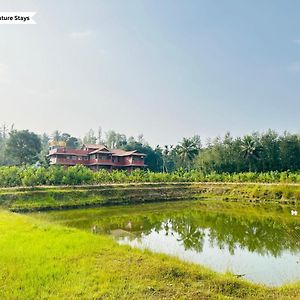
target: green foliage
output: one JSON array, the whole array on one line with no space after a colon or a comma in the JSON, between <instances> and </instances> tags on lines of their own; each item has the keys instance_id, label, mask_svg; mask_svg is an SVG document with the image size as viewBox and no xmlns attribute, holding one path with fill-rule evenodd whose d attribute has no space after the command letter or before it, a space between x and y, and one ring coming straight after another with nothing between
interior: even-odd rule
<instances>
[{"instance_id":1,"label":"green foliage","mask_svg":"<svg viewBox=\"0 0 300 300\"><path fill-rule=\"evenodd\" d=\"M20 168L15 166L10 166L12 167L0 167L0 186L3 187L7 187L20 186L22 183L21 174L21 170Z\"/></svg>"},{"instance_id":2,"label":"green foliage","mask_svg":"<svg viewBox=\"0 0 300 300\"><path fill-rule=\"evenodd\" d=\"M67 133L61 133L57 130L52 133L52 139L56 142L65 142L67 148L71 148L75 149L79 147L80 146L80 142L78 138L71 136L71 134ZM48 146L49 138L49 136L48 139L45 145L47 149L47 151L46 156L48 153L49 144ZM42 137L42 142L45 138L46 134L45 133Z\"/></svg>"},{"instance_id":3,"label":"green foliage","mask_svg":"<svg viewBox=\"0 0 300 300\"><path fill-rule=\"evenodd\" d=\"M9 128L5 123L1 125L0 130L0 165L8 165L12 163L11 159L7 156L5 152L6 146L7 141L9 137L9 133L13 131L13 125Z\"/></svg>"},{"instance_id":4,"label":"green foliage","mask_svg":"<svg viewBox=\"0 0 300 300\"><path fill-rule=\"evenodd\" d=\"M260 158L260 153L262 150L262 148L259 143L253 136L248 135L243 138L241 147L241 151L244 159L248 162L249 166L249 171L253 170L252 169L252 163L253 163Z\"/></svg>"},{"instance_id":5,"label":"green foliage","mask_svg":"<svg viewBox=\"0 0 300 300\"><path fill-rule=\"evenodd\" d=\"M154 172L147 170L142 170L138 169L131 172L115 170L111 172L103 169L95 172L81 165L77 165L67 168L57 166L45 167L34 167L30 166L22 167L10 166L12 167L4 166L0 167L0 187L29 186L52 185L50 186L61 185L77 185L92 184L115 183L128 183L135 182L139 183L172 182L230 182L241 183L246 182L269 183L300 183L300 171L295 172L287 171L279 172L277 171L263 172L219 173L215 172L207 173L197 170L186 171L182 168L174 172L170 173Z\"/></svg>"},{"instance_id":6,"label":"green foliage","mask_svg":"<svg viewBox=\"0 0 300 300\"><path fill-rule=\"evenodd\" d=\"M14 129L9 135L9 137L6 143L6 152L7 156L11 158L15 163L17 165L28 164L32 164L38 161L39 157L38 156L42 149L40 137L34 133L27 130L18 131Z\"/></svg>"},{"instance_id":7,"label":"green foliage","mask_svg":"<svg viewBox=\"0 0 300 300\"><path fill-rule=\"evenodd\" d=\"M87 184L92 183L93 177L93 172L89 169L81 165L77 165L68 168L65 170L64 175L62 179L62 183L66 185L76 185Z\"/></svg>"},{"instance_id":8,"label":"green foliage","mask_svg":"<svg viewBox=\"0 0 300 300\"><path fill-rule=\"evenodd\" d=\"M93 130L91 128L88 133L84 136L83 141L84 144L96 144L97 140L97 139Z\"/></svg>"},{"instance_id":9,"label":"green foliage","mask_svg":"<svg viewBox=\"0 0 300 300\"><path fill-rule=\"evenodd\" d=\"M125 143L123 140L122 144L119 144L120 148L121 148L128 151L135 150L146 155L145 160L145 165L146 163L148 169L152 171L161 171L162 163L162 152L157 149L153 150L143 139L141 136L137 142L133 137L129 138Z\"/></svg>"},{"instance_id":10,"label":"green foliage","mask_svg":"<svg viewBox=\"0 0 300 300\"><path fill-rule=\"evenodd\" d=\"M287 171L289 170L296 171L300 169L300 136L296 134L292 134L285 132L282 136L271 130L261 134L255 133L242 137L232 138L228 132L224 138L217 138L209 142L205 148L202 148L193 166L195 169L199 169L206 173L214 171L219 173L228 172L232 173L236 172L255 171L259 172L276 171Z\"/></svg>"},{"instance_id":11,"label":"green foliage","mask_svg":"<svg viewBox=\"0 0 300 300\"><path fill-rule=\"evenodd\" d=\"M198 143L196 142L195 137L193 138L183 138L182 142L176 147L176 151L178 156L181 161L182 165L185 169L189 170L191 169L191 165L194 159L199 152L200 148L200 138L198 139Z\"/></svg>"},{"instance_id":12,"label":"green foliage","mask_svg":"<svg viewBox=\"0 0 300 300\"><path fill-rule=\"evenodd\" d=\"M22 185L27 186L32 186L39 185L38 179L33 168L28 168L21 173L23 173L21 177L22 177Z\"/></svg>"}]
</instances>

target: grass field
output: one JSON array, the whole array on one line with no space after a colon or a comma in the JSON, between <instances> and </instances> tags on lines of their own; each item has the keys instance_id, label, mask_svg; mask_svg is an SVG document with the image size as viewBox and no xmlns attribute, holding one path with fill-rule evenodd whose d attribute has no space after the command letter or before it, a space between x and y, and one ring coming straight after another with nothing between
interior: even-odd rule
<instances>
[{"instance_id":1,"label":"grass field","mask_svg":"<svg viewBox=\"0 0 300 300\"><path fill-rule=\"evenodd\" d=\"M29 216L21 215L0 210L0 299L214 299L236 299L240 298L249 299L297 299L299 295L300 284L278 288L270 288L245 282L229 274L218 274L202 267L182 262L174 258L135 249L119 245L109 237L97 235L48 223Z\"/></svg>"}]
</instances>

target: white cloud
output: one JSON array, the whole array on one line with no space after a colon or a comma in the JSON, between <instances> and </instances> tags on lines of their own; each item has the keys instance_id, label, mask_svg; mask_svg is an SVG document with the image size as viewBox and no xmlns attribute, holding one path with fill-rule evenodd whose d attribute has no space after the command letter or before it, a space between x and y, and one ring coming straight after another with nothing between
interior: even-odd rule
<instances>
[{"instance_id":1,"label":"white cloud","mask_svg":"<svg viewBox=\"0 0 300 300\"><path fill-rule=\"evenodd\" d=\"M89 30L84 31L72 32L69 34L70 38L75 39L81 39L86 38L92 35L93 33L93 31Z\"/></svg>"},{"instance_id":2,"label":"white cloud","mask_svg":"<svg viewBox=\"0 0 300 300\"><path fill-rule=\"evenodd\" d=\"M290 63L289 70L296 73L300 73L300 61L297 61L293 62L291 65Z\"/></svg>"}]
</instances>

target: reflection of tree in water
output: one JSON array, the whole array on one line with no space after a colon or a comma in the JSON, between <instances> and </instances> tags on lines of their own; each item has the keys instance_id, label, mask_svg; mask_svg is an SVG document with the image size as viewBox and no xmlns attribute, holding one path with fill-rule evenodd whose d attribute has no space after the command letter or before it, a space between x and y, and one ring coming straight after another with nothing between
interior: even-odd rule
<instances>
[{"instance_id":1,"label":"reflection of tree in water","mask_svg":"<svg viewBox=\"0 0 300 300\"><path fill-rule=\"evenodd\" d=\"M172 230L171 231L176 233L179 237L176 241L182 242L186 250L188 249L192 249L198 252L202 252L204 243L204 239L205 235L204 229L199 227L195 222L191 222L189 217L187 216L182 216L177 218L171 219L166 223L164 224L170 224L172 225L168 227Z\"/></svg>"},{"instance_id":2,"label":"reflection of tree in water","mask_svg":"<svg viewBox=\"0 0 300 300\"><path fill-rule=\"evenodd\" d=\"M231 254L233 254L236 247L238 246L243 249L246 249L252 252L256 252L262 255L266 255L269 254L276 257L282 254L285 249L294 252L299 251L299 243L295 236L300 236L300 229L297 223L282 224L275 219L271 218L254 219L250 218L228 216L224 214L218 214L214 216L209 215L205 217L205 222L210 229L210 243L218 245L221 249L227 246ZM293 231L293 235L289 235L289 231Z\"/></svg>"},{"instance_id":3,"label":"reflection of tree in water","mask_svg":"<svg viewBox=\"0 0 300 300\"><path fill-rule=\"evenodd\" d=\"M300 224L296 222L291 222L287 224L283 223L276 219L272 218L238 216L222 213L184 211L184 212L172 214L149 214L146 216L134 216L131 218L136 237L140 238L143 235L148 235L154 231L161 234L163 233L167 235L173 234L178 237L178 241L182 243L186 249L190 249L199 252L203 250L206 234L211 245L223 249L227 247L232 255L237 247L264 255L268 254L277 257L285 250L296 252L300 250ZM125 223L119 219L117 227Z\"/></svg>"},{"instance_id":4,"label":"reflection of tree in water","mask_svg":"<svg viewBox=\"0 0 300 300\"><path fill-rule=\"evenodd\" d=\"M130 231L134 233L134 238L140 238L153 232L169 235L173 234L184 245L185 249L190 249L201 253L206 237L212 246L216 246L220 248L227 248L233 254L237 247L265 255L269 254L275 257L281 255L284 250L288 250L292 252L297 252L300 248L300 225L297 219L288 222L284 222L276 218L260 216L247 216L247 208L245 208L244 215L220 212L204 211L200 210L194 211L185 209L181 211L147 212L140 211L134 214L129 213L123 214L114 214L96 219L92 218L84 218L84 215L77 216L73 221L79 228L78 223L83 223L79 226L90 229L91 224L96 224L100 232L109 232L112 230L120 228L126 230L125 226L130 221L132 224Z\"/></svg>"},{"instance_id":5,"label":"reflection of tree in water","mask_svg":"<svg viewBox=\"0 0 300 300\"><path fill-rule=\"evenodd\" d=\"M170 219L174 230L178 233L186 248L201 251L203 245L205 234L204 230L207 229L209 231L208 238L212 246L217 246L223 250L226 246L232 255L237 247L264 255L269 254L276 257L280 255L284 250L288 250L292 252L297 252L300 248L300 223L294 222L287 224L282 223L273 218L248 218L243 216L238 217L222 213L197 213L188 214L179 218Z\"/></svg>"}]
</instances>

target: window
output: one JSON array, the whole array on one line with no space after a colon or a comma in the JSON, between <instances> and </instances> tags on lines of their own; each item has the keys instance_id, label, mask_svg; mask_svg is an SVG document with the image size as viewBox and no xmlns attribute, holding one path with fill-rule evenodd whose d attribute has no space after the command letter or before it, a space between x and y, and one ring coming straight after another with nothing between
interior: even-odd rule
<instances>
[{"instance_id":1,"label":"window","mask_svg":"<svg viewBox=\"0 0 300 300\"><path fill-rule=\"evenodd\" d=\"M109 156L105 155L101 155L99 158L102 160L108 160L109 158Z\"/></svg>"},{"instance_id":2,"label":"window","mask_svg":"<svg viewBox=\"0 0 300 300\"><path fill-rule=\"evenodd\" d=\"M143 161L143 157L132 157L133 161L142 162Z\"/></svg>"}]
</instances>

